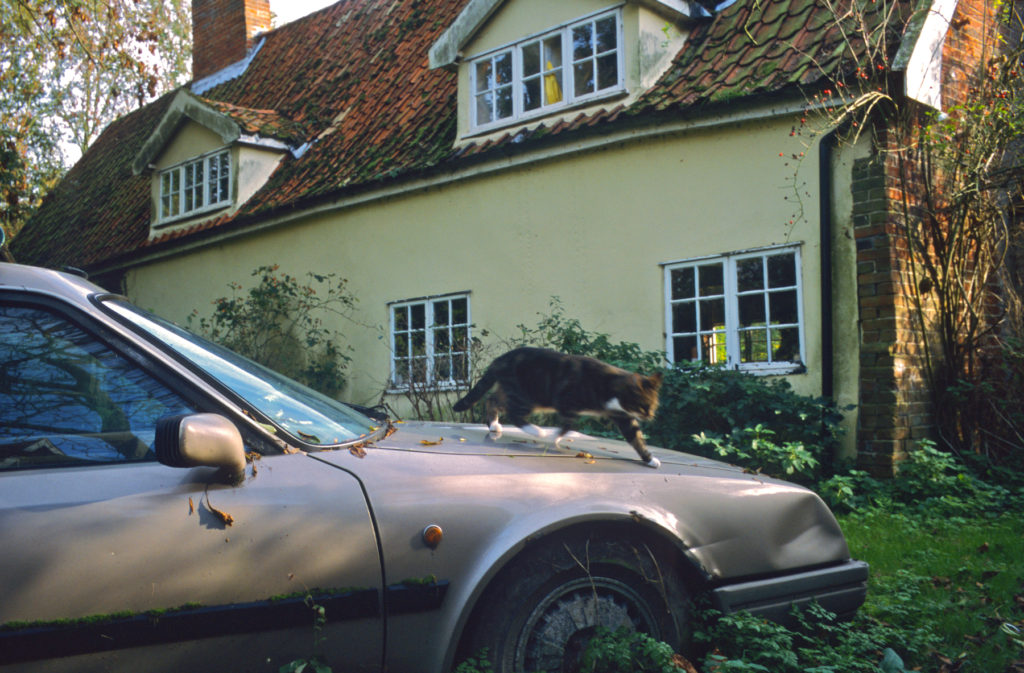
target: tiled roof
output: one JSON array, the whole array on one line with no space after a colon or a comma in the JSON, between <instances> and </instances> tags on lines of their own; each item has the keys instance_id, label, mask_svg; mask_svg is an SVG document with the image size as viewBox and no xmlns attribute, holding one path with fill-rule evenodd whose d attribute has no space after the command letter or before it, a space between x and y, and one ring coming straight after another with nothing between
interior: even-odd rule
<instances>
[{"instance_id":1,"label":"tiled roof","mask_svg":"<svg viewBox=\"0 0 1024 673\"><path fill-rule=\"evenodd\" d=\"M246 108L226 102L198 97L202 102L233 120L245 134L280 140L292 146L300 145L305 141L308 134L303 125L297 123L284 117L273 110L263 110Z\"/></svg>"},{"instance_id":2,"label":"tiled roof","mask_svg":"<svg viewBox=\"0 0 1024 673\"><path fill-rule=\"evenodd\" d=\"M738 0L715 17L698 23L667 73L631 107L617 107L454 151L456 116L456 74L448 69L429 69L427 52L461 10L466 0L344 0L266 34L266 42L243 75L203 93L202 100L249 131L299 144L310 142L307 152L286 158L264 186L235 214L149 242L150 176L133 176L130 163L166 109L172 93L112 123L44 202L37 214L11 244L18 261L91 268L130 258L144 249L225 226L245 226L281 208L289 209L415 175L442 165L454 167L469 156L514 146L518 151L536 138L581 133L621 123L655 123L666 116L696 114L706 106L722 106L817 85L837 74L844 53L832 12L822 0Z\"/></svg>"}]
</instances>

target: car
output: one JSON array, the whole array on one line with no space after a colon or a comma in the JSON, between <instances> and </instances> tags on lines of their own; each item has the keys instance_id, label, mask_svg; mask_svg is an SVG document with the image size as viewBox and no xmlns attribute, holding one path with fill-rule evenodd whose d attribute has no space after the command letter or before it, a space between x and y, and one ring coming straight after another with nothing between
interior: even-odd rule
<instances>
[{"instance_id":1,"label":"car","mask_svg":"<svg viewBox=\"0 0 1024 673\"><path fill-rule=\"evenodd\" d=\"M143 310L75 274L0 263L0 599L0 671L276 671L290 663L320 657L338 671L442 672L485 650L496 671L566 671L598 628L643 630L683 652L697 598L726 613L742 610L784 620L792 607L814 601L844 617L864 602L868 567L852 558L837 521L816 493L712 460L651 447L662 467L646 467L625 442L582 435L561 446L510 428L498 437L481 425L402 422L330 399Z\"/></svg>"}]
</instances>

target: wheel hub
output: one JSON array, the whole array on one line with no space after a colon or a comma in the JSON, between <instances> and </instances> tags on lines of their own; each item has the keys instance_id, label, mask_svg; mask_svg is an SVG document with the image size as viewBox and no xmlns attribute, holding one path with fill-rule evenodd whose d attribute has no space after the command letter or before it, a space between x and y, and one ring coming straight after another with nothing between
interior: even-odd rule
<instances>
[{"instance_id":1,"label":"wheel hub","mask_svg":"<svg viewBox=\"0 0 1024 673\"><path fill-rule=\"evenodd\" d=\"M615 579L587 577L558 586L542 600L526 620L516 652L516 670L570 673L578 670L579 660L589 641L596 635L599 626L613 632L623 628L653 632L657 626L645 603L632 587Z\"/></svg>"}]
</instances>

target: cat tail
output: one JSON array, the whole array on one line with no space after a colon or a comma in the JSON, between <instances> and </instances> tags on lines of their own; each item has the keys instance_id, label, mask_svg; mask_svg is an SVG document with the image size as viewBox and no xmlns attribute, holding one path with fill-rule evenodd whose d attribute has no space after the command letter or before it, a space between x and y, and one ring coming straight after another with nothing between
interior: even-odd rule
<instances>
[{"instance_id":1,"label":"cat tail","mask_svg":"<svg viewBox=\"0 0 1024 673\"><path fill-rule=\"evenodd\" d=\"M492 367L488 369L477 383L470 390L466 395L455 403L452 407L453 411L459 412L467 410L475 403L482 398L495 383L497 379Z\"/></svg>"}]
</instances>

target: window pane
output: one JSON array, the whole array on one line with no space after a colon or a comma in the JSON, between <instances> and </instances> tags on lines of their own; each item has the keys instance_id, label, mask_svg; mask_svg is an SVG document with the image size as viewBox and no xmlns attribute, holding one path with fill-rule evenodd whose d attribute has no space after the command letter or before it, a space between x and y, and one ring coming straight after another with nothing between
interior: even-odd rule
<instances>
[{"instance_id":1,"label":"window pane","mask_svg":"<svg viewBox=\"0 0 1024 673\"><path fill-rule=\"evenodd\" d=\"M411 374L413 383L427 383L427 362L425 358L413 358L411 362Z\"/></svg>"},{"instance_id":2,"label":"window pane","mask_svg":"<svg viewBox=\"0 0 1024 673\"><path fill-rule=\"evenodd\" d=\"M464 298L458 298L451 301L452 311L452 325L468 324L468 300Z\"/></svg>"},{"instance_id":3,"label":"window pane","mask_svg":"<svg viewBox=\"0 0 1024 673\"><path fill-rule=\"evenodd\" d=\"M697 331L696 306L696 302L683 302L672 306L672 320L673 318L672 331L675 333L689 333Z\"/></svg>"},{"instance_id":4,"label":"window pane","mask_svg":"<svg viewBox=\"0 0 1024 673\"><path fill-rule=\"evenodd\" d=\"M797 362L800 360L799 355L799 331L797 327L777 329L771 330L772 342L772 360L776 362Z\"/></svg>"},{"instance_id":5,"label":"window pane","mask_svg":"<svg viewBox=\"0 0 1024 673\"><path fill-rule=\"evenodd\" d=\"M220 170L219 172L220 178L219 200L230 200L230 156L229 152L224 152L219 156Z\"/></svg>"},{"instance_id":6,"label":"window pane","mask_svg":"<svg viewBox=\"0 0 1024 673\"><path fill-rule=\"evenodd\" d=\"M476 92L482 92L493 89L493 68L490 59L476 63Z\"/></svg>"},{"instance_id":7,"label":"window pane","mask_svg":"<svg viewBox=\"0 0 1024 673\"><path fill-rule=\"evenodd\" d=\"M740 347L741 351L740 356L741 362L768 362L767 330L759 329L755 330L745 330L740 332Z\"/></svg>"},{"instance_id":8,"label":"window pane","mask_svg":"<svg viewBox=\"0 0 1024 673\"><path fill-rule=\"evenodd\" d=\"M415 304L410 307L412 330L420 330L424 329L426 325L425 312L425 304Z\"/></svg>"},{"instance_id":9,"label":"window pane","mask_svg":"<svg viewBox=\"0 0 1024 673\"><path fill-rule=\"evenodd\" d=\"M706 331L714 329L721 329L725 327L725 303L724 299L714 299L700 301L700 327L701 331Z\"/></svg>"},{"instance_id":10,"label":"window pane","mask_svg":"<svg viewBox=\"0 0 1024 673\"><path fill-rule=\"evenodd\" d=\"M591 57L593 54L593 35L592 24L588 23L583 25L577 26L572 29L573 51L573 60L577 61L582 59Z\"/></svg>"},{"instance_id":11,"label":"window pane","mask_svg":"<svg viewBox=\"0 0 1024 673\"><path fill-rule=\"evenodd\" d=\"M719 364L724 364L727 360L725 346L725 336L721 333L714 333L701 336L701 360L706 364L712 365Z\"/></svg>"},{"instance_id":12,"label":"window pane","mask_svg":"<svg viewBox=\"0 0 1024 673\"><path fill-rule=\"evenodd\" d=\"M495 77L495 83L497 86L510 84L512 80L512 56L511 52L505 52L495 57L494 69Z\"/></svg>"},{"instance_id":13,"label":"window pane","mask_svg":"<svg viewBox=\"0 0 1024 673\"><path fill-rule=\"evenodd\" d=\"M407 385L409 381L409 375L410 369L409 360L404 358L395 361L395 371L393 384L398 385Z\"/></svg>"},{"instance_id":14,"label":"window pane","mask_svg":"<svg viewBox=\"0 0 1024 673\"><path fill-rule=\"evenodd\" d=\"M439 356L434 358L434 381L446 381L450 379L451 375L451 359L447 356Z\"/></svg>"},{"instance_id":15,"label":"window pane","mask_svg":"<svg viewBox=\"0 0 1024 673\"><path fill-rule=\"evenodd\" d=\"M719 263L698 266L698 272L700 296L705 296L720 295L724 294L724 280L723 265Z\"/></svg>"},{"instance_id":16,"label":"window pane","mask_svg":"<svg viewBox=\"0 0 1024 673\"><path fill-rule=\"evenodd\" d=\"M490 122L494 119L492 111L493 99L491 92L486 92L477 96L476 104L477 123L482 124Z\"/></svg>"},{"instance_id":17,"label":"window pane","mask_svg":"<svg viewBox=\"0 0 1024 673\"><path fill-rule=\"evenodd\" d=\"M791 253L772 256L768 258L768 267L769 287L773 288L786 287L791 287L796 285L796 278L795 255Z\"/></svg>"},{"instance_id":18,"label":"window pane","mask_svg":"<svg viewBox=\"0 0 1024 673\"><path fill-rule=\"evenodd\" d=\"M404 331L408 330L408 307L402 306L404 307L397 307L393 309L394 323L394 329L397 331Z\"/></svg>"},{"instance_id":19,"label":"window pane","mask_svg":"<svg viewBox=\"0 0 1024 673\"><path fill-rule=\"evenodd\" d=\"M616 17L610 16L596 21L597 39L597 53L602 53L616 49L617 43L617 38Z\"/></svg>"},{"instance_id":20,"label":"window pane","mask_svg":"<svg viewBox=\"0 0 1024 673\"><path fill-rule=\"evenodd\" d=\"M562 69L552 70L547 71L543 78L544 80L544 101L545 105L551 105L562 101Z\"/></svg>"},{"instance_id":21,"label":"window pane","mask_svg":"<svg viewBox=\"0 0 1024 673\"><path fill-rule=\"evenodd\" d=\"M396 357L405 357L409 355L409 345L408 336L405 334L396 334L394 337L394 346Z\"/></svg>"},{"instance_id":22,"label":"window pane","mask_svg":"<svg viewBox=\"0 0 1024 673\"><path fill-rule=\"evenodd\" d=\"M499 89L496 93L496 111L495 109L496 118L503 119L512 116L513 111L512 86L506 86Z\"/></svg>"},{"instance_id":23,"label":"window pane","mask_svg":"<svg viewBox=\"0 0 1024 673\"><path fill-rule=\"evenodd\" d=\"M550 70L562 67L562 55L561 36L554 36L544 40L544 70Z\"/></svg>"},{"instance_id":24,"label":"window pane","mask_svg":"<svg viewBox=\"0 0 1024 673\"><path fill-rule=\"evenodd\" d=\"M540 42L534 42L522 47L521 51L522 61L522 73L524 77L532 75L539 74L541 69L540 46Z\"/></svg>"},{"instance_id":25,"label":"window pane","mask_svg":"<svg viewBox=\"0 0 1024 673\"><path fill-rule=\"evenodd\" d=\"M766 321L766 316L764 298L762 293L751 295L743 295L739 297L739 313L740 327L748 327L758 325L764 325Z\"/></svg>"},{"instance_id":26,"label":"window pane","mask_svg":"<svg viewBox=\"0 0 1024 673\"><path fill-rule=\"evenodd\" d=\"M462 352L468 351L469 345L468 327L462 327L452 329L452 347L453 351Z\"/></svg>"},{"instance_id":27,"label":"window pane","mask_svg":"<svg viewBox=\"0 0 1024 673\"><path fill-rule=\"evenodd\" d=\"M695 296L694 270L692 267L671 270L671 295L672 299L680 299L691 298Z\"/></svg>"},{"instance_id":28,"label":"window pane","mask_svg":"<svg viewBox=\"0 0 1024 673\"><path fill-rule=\"evenodd\" d=\"M449 330L446 328L434 329L434 345L435 353L444 353L449 351L451 347Z\"/></svg>"},{"instance_id":29,"label":"window pane","mask_svg":"<svg viewBox=\"0 0 1024 673\"><path fill-rule=\"evenodd\" d=\"M600 90L607 89L618 85L618 59L617 54L613 53L597 58L597 65L598 75L597 88Z\"/></svg>"},{"instance_id":30,"label":"window pane","mask_svg":"<svg viewBox=\"0 0 1024 673\"><path fill-rule=\"evenodd\" d=\"M763 259L759 257L739 260L737 263L737 285L740 292L763 289L764 286Z\"/></svg>"},{"instance_id":31,"label":"window pane","mask_svg":"<svg viewBox=\"0 0 1024 673\"><path fill-rule=\"evenodd\" d=\"M676 361L696 360L698 356L697 347L697 337L694 335L686 336L674 337L673 341L674 357Z\"/></svg>"},{"instance_id":32,"label":"window pane","mask_svg":"<svg viewBox=\"0 0 1024 673\"><path fill-rule=\"evenodd\" d=\"M426 353L426 332L413 332L411 335L411 343L412 347L411 352L413 356L424 356Z\"/></svg>"},{"instance_id":33,"label":"window pane","mask_svg":"<svg viewBox=\"0 0 1024 673\"><path fill-rule=\"evenodd\" d=\"M456 381L466 381L468 378L468 354L456 354L452 360L452 368L453 366L452 378Z\"/></svg>"},{"instance_id":34,"label":"window pane","mask_svg":"<svg viewBox=\"0 0 1024 673\"><path fill-rule=\"evenodd\" d=\"M594 91L595 84L592 59L574 64L573 68L574 86L574 93L577 97L585 95Z\"/></svg>"},{"instance_id":35,"label":"window pane","mask_svg":"<svg viewBox=\"0 0 1024 673\"><path fill-rule=\"evenodd\" d=\"M533 110L538 108L542 105L541 90L541 79L539 76L524 82L523 89L523 99L522 104L525 111Z\"/></svg>"},{"instance_id":36,"label":"window pane","mask_svg":"<svg viewBox=\"0 0 1024 673\"><path fill-rule=\"evenodd\" d=\"M442 325L449 325L449 303L446 301L437 301L433 303L433 323L435 326Z\"/></svg>"},{"instance_id":37,"label":"window pane","mask_svg":"<svg viewBox=\"0 0 1024 673\"><path fill-rule=\"evenodd\" d=\"M771 321L772 325L783 324L793 324L797 323L797 299L795 290L769 293L769 302Z\"/></svg>"}]
</instances>

